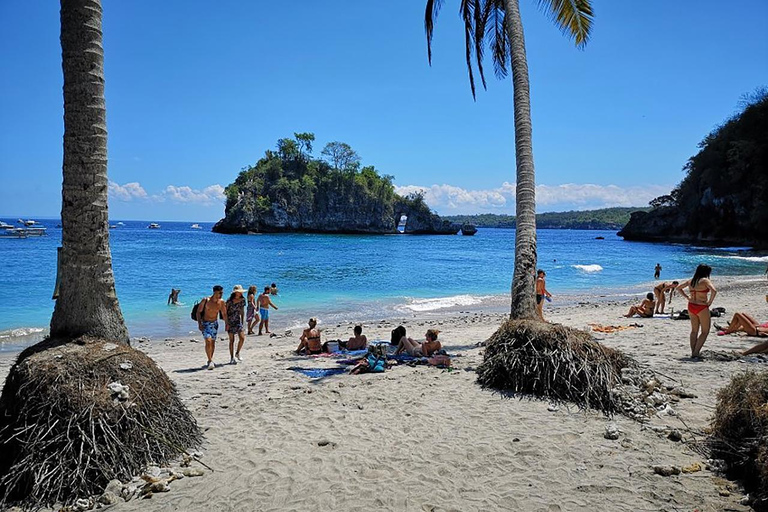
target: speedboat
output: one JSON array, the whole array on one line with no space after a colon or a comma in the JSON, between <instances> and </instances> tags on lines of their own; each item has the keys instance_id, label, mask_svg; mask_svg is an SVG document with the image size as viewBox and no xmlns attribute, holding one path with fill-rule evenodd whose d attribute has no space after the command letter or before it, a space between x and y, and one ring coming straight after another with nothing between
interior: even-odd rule
<instances>
[{"instance_id":1,"label":"speedboat","mask_svg":"<svg viewBox=\"0 0 768 512\"><path fill-rule=\"evenodd\" d=\"M23 232L24 230L28 236L42 236L47 234L47 228L43 226L37 226L33 227L23 228Z\"/></svg>"},{"instance_id":2,"label":"speedboat","mask_svg":"<svg viewBox=\"0 0 768 512\"><path fill-rule=\"evenodd\" d=\"M26 220L25 222L24 220L24 225L29 227L30 226L34 226L39 223L35 222L37 221L31 220Z\"/></svg>"},{"instance_id":3,"label":"speedboat","mask_svg":"<svg viewBox=\"0 0 768 512\"><path fill-rule=\"evenodd\" d=\"M2 221L0 221L0 229L5 230L14 228L14 226L10 224L8 224Z\"/></svg>"},{"instance_id":4,"label":"speedboat","mask_svg":"<svg viewBox=\"0 0 768 512\"><path fill-rule=\"evenodd\" d=\"M151 223L148 225L148 229L160 229L160 225L157 223Z\"/></svg>"},{"instance_id":5,"label":"speedboat","mask_svg":"<svg viewBox=\"0 0 768 512\"><path fill-rule=\"evenodd\" d=\"M124 223L121 221L120 221L116 223L118 224L116 225L120 226L124 226Z\"/></svg>"},{"instance_id":6,"label":"speedboat","mask_svg":"<svg viewBox=\"0 0 768 512\"><path fill-rule=\"evenodd\" d=\"M28 235L26 230L22 228L15 228L11 227L10 229L6 229L0 232L0 238L27 238Z\"/></svg>"},{"instance_id":7,"label":"speedboat","mask_svg":"<svg viewBox=\"0 0 768 512\"><path fill-rule=\"evenodd\" d=\"M196 223L191 225L191 229L202 229L202 227L198 224Z\"/></svg>"}]
</instances>

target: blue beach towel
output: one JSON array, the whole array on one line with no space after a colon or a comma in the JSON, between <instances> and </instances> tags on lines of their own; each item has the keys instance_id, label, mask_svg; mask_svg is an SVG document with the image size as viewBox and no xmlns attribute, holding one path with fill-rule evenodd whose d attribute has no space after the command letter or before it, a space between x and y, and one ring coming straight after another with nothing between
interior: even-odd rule
<instances>
[{"instance_id":1,"label":"blue beach towel","mask_svg":"<svg viewBox=\"0 0 768 512\"><path fill-rule=\"evenodd\" d=\"M345 368L312 368L290 367L289 370L295 371L302 374L314 379L326 377L339 374L346 373L347 369Z\"/></svg>"}]
</instances>

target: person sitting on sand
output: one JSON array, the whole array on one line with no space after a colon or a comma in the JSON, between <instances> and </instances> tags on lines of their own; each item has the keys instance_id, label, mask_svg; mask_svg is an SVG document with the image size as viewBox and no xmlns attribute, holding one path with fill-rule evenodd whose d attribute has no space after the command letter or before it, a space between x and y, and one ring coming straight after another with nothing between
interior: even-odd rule
<instances>
[{"instance_id":1,"label":"person sitting on sand","mask_svg":"<svg viewBox=\"0 0 768 512\"><path fill-rule=\"evenodd\" d=\"M628 318L633 316L638 315L643 318L652 318L654 314L655 306L654 298L654 294L649 292L644 300L639 305L635 305L631 306L628 313L624 316Z\"/></svg>"},{"instance_id":2,"label":"person sitting on sand","mask_svg":"<svg viewBox=\"0 0 768 512\"><path fill-rule=\"evenodd\" d=\"M296 354L301 354L304 349L307 355L318 354L322 352L321 332L317 327L317 319L313 317L309 319L308 323L309 327L303 330L303 332L300 338L300 343L296 350Z\"/></svg>"},{"instance_id":3,"label":"person sitting on sand","mask_svg":"<svg viewBox=\"0 0 768 512\"><path fill-rule=\"evenodd\" d=\"M672 283L662 282L654 287L654 293L656 304L655 313L664 315L665 311L664 311L667 300L665 293L669 293L669 297L670 301L679 282L674 280Z\"/></svg>"},{"instance_id":4,"label":"person sitting on sand","mask_svg":"<svg viewBox=\"0 0 768 512\"><path fill-rule=\"evenodd\" d=\"M768 322L761 324L747 313L736 312L725 328L715 323L714 326L718 331L716 335L721 336L738 332L744 332L751 336L768 336Z\"/></svg>"},{"instance_id":5,"label":"person sitting on sand","mask_svg":"<svg viewBox=\"0 0 768 512\"><path fill-rule=\"evenodd\" d=\"M424 342L420 342L404 335L399 342L395 355L405 352L414 357L428 357L437 351L441 349L442 345L438 340L439 331L430 328L426 333Z\"/></svg>"},{"instance_id":6,"label":"person sitting on sand","mask_svg":"<svg viewBox=\"0 0 768 512\"><path fill-rule=\"evenodd\" d=\"M356 325L354 328L354 337L349 338L346 344L347 350L363 350L367 348L367 337L362 334L362 326Z\"/></svg>"},{"instance_id":7,"label":"person sitting on sand","mask_svg":"<svg viewBox=\"0 0 768 512\"><path fill-rule=\"evenodd\" d=\"M181 291L181 289L176 289L172 288L168 298L167 304L170 305L177 305L178 303L178 297Z\"/></svg>"},{"instance_id":8,"label":"person sitting on sand","mask_svg":"<svg viewBox=\"0 0 768 512\"><path fill-rule=\"evenodd\" d=\"M391 331L391 337L390 344L395 346L399 345L401 339L406 336L406 331L405 327L401 325Z\"/></svg>"}]
</instances>

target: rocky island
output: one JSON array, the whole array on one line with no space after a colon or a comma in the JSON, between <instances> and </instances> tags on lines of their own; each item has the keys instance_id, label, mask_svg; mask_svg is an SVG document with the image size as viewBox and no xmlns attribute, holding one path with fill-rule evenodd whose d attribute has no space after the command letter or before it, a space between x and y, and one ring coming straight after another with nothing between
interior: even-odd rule
<instances>
[{"instance_id":1,"label":"rocky island","mask_svg":"<svg viewBox=\"0 0 768 512\"><path fill-rule=\"evenodd\" d=\"M768 248L768 90L757 90L745 102L744 109L710 133L699 145L700 151L688 161L684 168L686 176L670 195L662 196L651 201L651 210L647 212L635 212L619 234L627 240L675 242L720 245L746 245L763 249Z\"/></svg>"},{"instance_id":2,"label":"rocky island","mask_svg":"<svg viewBox=\"0 0 768 512\"><path fill-rule=\"evenodd\" d=\"M359 155L348 145L341 142L330 142L322 151L323 158L316 158L311 155L314 133L296 133L294 138L278 139L276 151L268 150L255 165L244 168L234 182L227 187L225 217L212 228L214 232L232 234L296 232L346 234L396 234L402 218L404 222L404 234L457 234L461 226L445 220L430 210L420 195L401 196L395 193L392 176L380 175L373 166L361 167Z\"/></svg>"}]
</instances>

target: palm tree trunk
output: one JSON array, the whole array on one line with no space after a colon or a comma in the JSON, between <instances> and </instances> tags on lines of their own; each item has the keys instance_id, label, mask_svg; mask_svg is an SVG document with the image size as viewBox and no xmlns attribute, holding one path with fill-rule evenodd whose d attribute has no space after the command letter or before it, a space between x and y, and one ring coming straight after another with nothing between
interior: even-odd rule
<instances>
[{"instance_id":1,"label":"palm tree trunk","mask_svg":"<svg viewBox=\"0 0 768 512\"><path fill-rule=\"evenodd\" d=\"M514 272L511 290L511 319L526 319L535 318L535 274L537 257L536 250L535 177L532 144L532 125L531 120L529 79L523 28L520 13L518 0L505 0L506 29L510 46L510 54L514 95L514 114L516 157L516 227Z\"/></svg>"},{"instance_id":2,"label":"palm tree trunk","mask_svg":"<svg viewBox=\"0 0 768 512\"><path fill-rule=\"evenodd\" d=\"M70 338L87 335L118 342L128 342L128 334L116 295L109 242L108 218L107 139L102 37L102 9L100 0L61 0L61 34L64 106L63 169L62 206L62 246L60 266L60 290L51 321L51 338Z\"/></svg>"}]
</instances>

